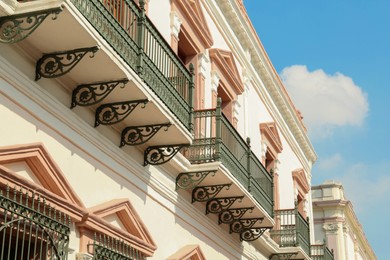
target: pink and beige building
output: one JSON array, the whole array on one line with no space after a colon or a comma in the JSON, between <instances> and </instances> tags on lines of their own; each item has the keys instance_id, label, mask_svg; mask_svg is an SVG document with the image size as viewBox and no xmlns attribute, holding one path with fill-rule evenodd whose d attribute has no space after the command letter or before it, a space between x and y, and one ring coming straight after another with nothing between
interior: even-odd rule
<instances>
[{"instance_id":1,"label":"pink and beige building","mask_svg":"<svg viewBox=\"0 0 390 260\"><path fill-rule=\"evenodd\" d=\"M0 7L0 258L25 259L235 259L329 259L325 252L312 256L312 246L315 242L311 187L311 170L317 156L310 142L301 118L271 63L246 13L241 0L2 0Z\"/></svg>"}]
</instances>

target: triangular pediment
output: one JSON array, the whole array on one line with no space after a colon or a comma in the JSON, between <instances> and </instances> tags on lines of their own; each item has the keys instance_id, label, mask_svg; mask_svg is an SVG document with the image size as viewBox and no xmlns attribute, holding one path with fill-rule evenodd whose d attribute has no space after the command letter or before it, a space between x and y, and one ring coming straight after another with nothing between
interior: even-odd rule
<instances>
[{"instance_id":1,"label":"triangular pediment","mask_svg":"<svg viewBox=\"0 0 390 260\"><path fill-rule=\"evenodd\" d=\"M310 190L310 185L308 181L305 173L303 169L301 168L302 169L297 169L292 172L293 179L296 186L295 189L296 187L301 194L302 192L302 195L308 194Z\"/></svg>"},{"instance_id":2,"label":"triangular pediment","mask_svg":"<svg viewBox=\"0 0 390 260\"><path fill-rule=\"evenodd\" d=\"M128 233L142 241L146 243L155 247L155 243L151 237L150 234L145 225L133 207L128 199L115 199L88 209L88 211L103 219L107 222L116 227Z\"/></svg>"},{"instance_id":3,"label":"triangular pediment","mask_svg":"<svg viewBox=\"0 0 390 260\"><path fill-rule=\"evenodd\" d=\"M179 14L181 16L182 24L187 27L185 30L191 30L202 43L202 48L198 51L202 52L205 49L209 48L213 45L213 41L210 30L209 28L199 0L173 0L173 6Z\"/></svg>"},{"instance_id":4,"label":"triangular pediment","mask_svg":"<svg viewBox=\"0 0 390 260\"><path fill-rule=\"evenodd\" d=\"M278 131L274 122L268 122L266 123L261 123L260 125L260 129L262 137L266 139L266 140L273 150L277 153L281 153L281 152L283 149L282 144Z\"/></svg>"},{"instance_id":5,"label":"triangular pediment","mask_svg":"<svg viewBox=\"0 0 390 260\"><path fill-rule=\"evenodd\" d=\"M185 246L179 250L174 254L167 258L167 260L204 260L206 259L204 255L199 246L200 245L188 245L186 246Z\"/></svg>"},{"instance_id":6,"label":"triangular pediment","mask_svg":"<svg viewBox=\"0 0 390 260\"><path fill-rule=\"evenodd\" d=\"M244 91L244 87L239 73L236 65L234 57L231 51L214 48L209 50L210 59L212 64L212 69L218 72L218 74L225 83L225 85L232 89L228 91L234 93L234 95L241 95Z\"/></svg>"},{"instance_id":7,"label":"triangular pediment","mask_svg":"<svg viewBox=\"0 0 390 260\"><path fill-rule=\"evenodd\" d=\"M45 148L42 143L35 143L31 144L19 145L3 147L0 148L0 165L7 169L8 177L16 184L24 186L21 182L25 182L40 186L64 199L77 205L83 207L83 205L80 199L76 194L55 162L51 157Z\"/></svg>"}]
</instances>

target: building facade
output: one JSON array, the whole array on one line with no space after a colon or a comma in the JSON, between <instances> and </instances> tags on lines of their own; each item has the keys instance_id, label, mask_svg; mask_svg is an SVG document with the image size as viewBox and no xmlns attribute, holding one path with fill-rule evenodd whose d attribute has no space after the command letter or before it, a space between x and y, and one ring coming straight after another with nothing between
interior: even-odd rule
<instances>
[{"instance_id":1,"label":"building facade","mask_svg":"<svg viewBox=\"0 0 390 260\"><path fill-rule=\"evenodd\" d=\"M0 146L0 258L25 259L264 259L311 259L314 236L310 183L312 165L317 158L299 114L290 99L249 20L242 2L237 0L25 0L5 0L0 2L0 112L2 120ZM328 259L325 252L316 259Z\"/></svg>"},{"instance_id":2,"label":"building facade","mask_svg":"<svg viewBox=\"0 0 390 260\"><path fill-rule=\"evenodd\" d=\"M327 245L329 249L333 250L334 254L334 259L374 260L377 258L364 233L363 229L356 216L351 202L345 197L345 193L343 187L340 183L333 181L328 181L320 185L312 187L313 208L314 214L315 238L315 242L320 243L327 240Z\"/></svg>"}]
</instances>

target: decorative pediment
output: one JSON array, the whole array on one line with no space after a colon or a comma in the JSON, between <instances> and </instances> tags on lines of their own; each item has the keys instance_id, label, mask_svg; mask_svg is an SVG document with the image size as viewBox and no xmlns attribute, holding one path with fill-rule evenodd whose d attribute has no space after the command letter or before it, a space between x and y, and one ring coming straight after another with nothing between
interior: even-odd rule
<instances>
[{"instance_id":1,"label":"decorative pediment","mask_svg":"<svg viewBox=\"0 0 390 260\"><path fill-rule=\"evenodd\" d=\"M260 125L260 129L263 140L265 140L266 141L269 148L273 150L273 152L277 154L282 152L283 149L281 140L278 131L274 122L269 122L265 123L261 123Z\"/></svg>"},{"instance_id":2,"label":"decorative pediment","mask_svg":"<svg viewBox=\"0 0 390 260\"><path fill-rule=\"evenodd\" d=\"M297 169L292 172L292 174L294 182L295 188L297 188L300 194L303 195L308 194L310 190L310 185L308 181L305 173L303 169Z\"/></svg>"},{"instance_id":3,"label":"decorative pediment","mask_svg":"<svg viewBox=\"0 0 390 260\"><path fill-rule=\"evenodd\" d=\"M4 175L7 181L21 186L31 186L32 183L35 186L39 186L72 203L81 207L84 207L80 199L76 194L57 165L46 150L42 143L35 143L31 144L19 145L3 147L0 148L0 165L7 169L7 174Z\"/></svg>"},{"instance_id":4,"label":"decorative pediment","mask_svg":"<svg viewBox=\"0 0 390 260\"><path fill-rule=\"evenodd\" d=\"M142 251L147 255L151 256L157 247L146 227L146 226L138 215L128 199L115 199L88 209L90 220L86 219L85 223L81 226L86 226L88 229L100 232L109 236L119 238L127 242Z\"/></svg>"},{"instance_id":5,"label":"decorative pediment","mask_svg":"<svg viewBox=\"0 0 390 260\"><path fill-rule=\"evenodd\" d=\"M194 41L199 40L201 44L195 44L198 53L202 53L204 49L210 48L213 44L213 40L207 23L203 12L199 0L173 0L172 2L174 10L179 14L182 25L182 31L189 34L194 36L189 38Z\"/></svg>"},{"instance_id":6,"label":"decorative pediment","mask_svg":"<svg viewBox=\"0 0 390 260\"><path fill-rule=\"evenodd\" d=\"M214 48L209 50L210 59L212 64L212 70L217 72L220 79L225 85L225 88L227 88L227 92L232 96L241 95L244 91L244 86L240 77L232 52L226 50L218 49Z\"/></svg>"},{"instance_id":7,"label":"decorative pediment","mask_svg":"<svg viewBox=\"0 0 390 260\"><path fill-rule=\"evenodd\" d=\"M179 250L174 254L167 258L167 260L204 260L206 259L203 254L199 246L200 245L188 245L186 246L185 246Z\"/></svg>"}]
</instances>

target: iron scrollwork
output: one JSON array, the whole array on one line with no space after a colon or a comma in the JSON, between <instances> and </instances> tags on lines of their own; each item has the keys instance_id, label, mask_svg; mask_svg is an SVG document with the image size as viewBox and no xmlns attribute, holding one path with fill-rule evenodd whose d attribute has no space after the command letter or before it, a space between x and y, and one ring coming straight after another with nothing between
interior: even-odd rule
<instances>
[{"instance_id":1,"label":"iron scrollwork","mask_svg":"<svg viewBox=\"0 0 390 260\"><path fill-rule=\"evenodd\" d=\"M90 57L93 58L95 53L99 50L99 46L94 46L87 48L81 48L67 51L57 52L45 54L37 61L36 70L36 81L43 77L48 78L55 78L64 75L73 69L81 60L87 53L91 53Z\"/></svg>"},{"instance_id":2,"label":"iron scrollwork","mask_svg":"<svg viewBox=\"0 0 390 260\"><path fill-rule=\"evenodd\" d=\"M231 183L229 184L213 185L207 186L199 186L192 190L192 203L196 202L194 201L200 202L204 202L209 200L213 198L224 188L229 189L232 184Z\"/></svg>"},{"instance_id":3,"label":"iron scrollwork","mask_svg":"<svg viewBox=\"0 0 390 260\"><path fill-rule=\"evenodd\" d=\"M53 14L52 20L56 20L58 15L62 11L62 7L26 13L8 16L2 17L0 19L0 42L5 43L16 43L26 38L33 33L38 26L51 14Z\"/></svg>"},{"instance_id":4,"label":"iron scrollwork","mask_svg":"<svg viewBox=\"0 0 390 260\"><path fill-rule=\"evenodd\" d=\"M219 214L219 218L218 220L219 224L223 223L228 224L232 223L235 220L239 219L248 211L252 212L254 208L255 207L246 207L242 208L232 208L224 211Z\"/></svg>"},{"instance_id":5,"label":"iron scrollwork","mask_svg":"<svg viewBox=\"0 0 390 260\"><path fill-rule=\"evenodd\" d=\"M237 200L242 201L242 200L244 197L245 196L241 196L237 197L228 197L214 198L206 202L206 214L210 213L217 214L229 209Z\"/></svg>"},{"instance_id":6,"label":"iron scrollwork","mask_svg":"<svg viewBox=\"0 0 390 260\"><path fill-rule=\"evenodd\" d=\"M144 108L148 101L149 100L145 99L140 100L130 101L110 103L104 104L98 107L95 114L95 127L99 126L100 124L105 125L111 125L120 122L126 118L139 104L143 104L142 108Z\"/></svg>"},{"instance_id":7,"label":"iron scrollwork","mask_svg":"<svg viewBox=\"0 0 390 260\"><path fill-rule=\"evenodd\" d=\"M269 259L272 260L290 260L292 257L297 255L298 253L299 252L296 252L292 253L282 253L272 254Z\"/></svg>"},{"instance_id":8,"label":"iron scrollwork","mask_svg":"<svg viewBox=\"0 0 390 260\"><path fill-rule=\"evenodd\" d=\"M148 164L153 165L160 165L165 163L172 159L182 148L187 147L190 145L188 144L177 144L173 145L151 146L144 151L144 166L147 166Z\"/></svg>"},{"instance_id":9,"label":"iron scrollwork","mask_svg":"<svg viewBox=\"0 0 390 260\"><path fill-rule=\"evenodd\" d=\"M126 127L123 131L122 130L120 147L122 147L126 145L139 145L145 143L151 139L160 129L164 127L164 129L166 132L171 125L171 123L167 123L165 124L146 125L144 126L134 126Z\"/></svg>"},{"instance_id":10,"label":"iron scrollwork","mask_svg":"<svg viewBox=\"0 0 390 260\"><path fill-rule=\"evenodd\" d=\"M88 106L96 104L100 102L112 92L117 86L121 84L121 88L124 88L126 84L129 80L127 79L121 79L121 80L98 82L90 84L83 84L78 86L73 90L72 94L72 98L71 109L78 105L81 106Z\"/></svg>"},{"instance_id":11,"label":"iron scrollwork","mask_svg":"<svg viewBox=\"0 0 390 260\"><path fill-rule=\"evenodd\" d=\"M240 234L240 240L243 241L253 241L261 237L266 230L271 229L271 227L260 227L258 228L254 228L244 229Z\"/></svg>"},{"instance_id":12,"label":"iron scrollwork","mask_svg":"<svg viewBox=\"0 0 390 260\"><path fill-rule=\"evenodd\" d=\"M263 220L263 218L243 218L235 220L230 224L230 233L240 233L245 230L248 229L252 228L256 223L261 224Z\"/></svg>"},{"instance_id":13,"label":"iron scrollwork","mask_svg":"<svg viewBox=\"0 0 390 260\"><path fill-rule=\"evenodd\" d=\"M181 189L188 190L186 189L191 189L197 186L198 185L210 174L215 177L216 171L216 170L213 171L209 171L193 172L189 172L181 173L177 176L176 181L176 190Z\"/></svg>"}]
</instances>

